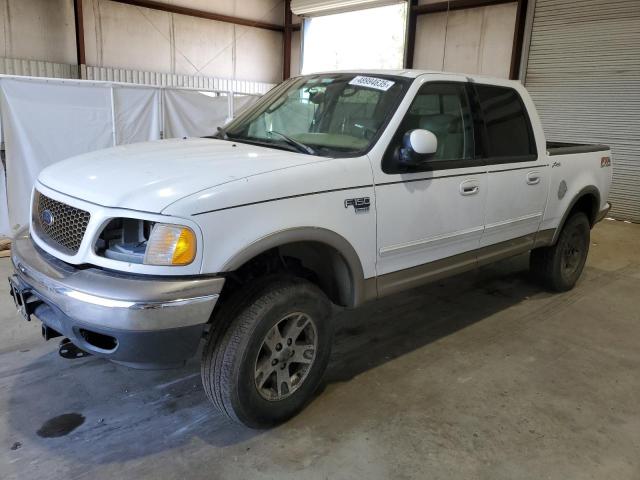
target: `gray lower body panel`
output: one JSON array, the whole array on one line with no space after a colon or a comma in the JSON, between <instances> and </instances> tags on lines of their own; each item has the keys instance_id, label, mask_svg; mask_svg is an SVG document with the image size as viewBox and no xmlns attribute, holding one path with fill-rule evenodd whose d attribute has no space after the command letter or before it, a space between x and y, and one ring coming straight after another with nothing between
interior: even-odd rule
<instances>
[{"instance_id":1,"label":"gray lower body panel","mask_svg":"<svg viewBox=\"0 0 640 480\"><path fill-rule=\"evenodd\" d=\"M136 331L99 327L70 318L53 305L42 303L35 308L34 314L43 324L71 340L74 345L91 354L131 366L139 368L165 368L182 365L185 361L196 353L203 335L204 324L170 329L143 331ZM109 342L108 347L114 348L101 348L96 345L96 339Z\"/></svg>"},{"instance_id":2,"label":"gray lower body panel","mask_svg":"<svg viewBox=\"0 0 640 480\"><path fill-rule=\"evenodd\" d=\"M547 242L553 235L549 235L545 232L538 232L538 234L531 234L449 257L407 269L383 275L378 278L378 293L380 297L392 294L451 276L466 272L481 266L526 252ZM538 242L538 236L540 236L540 242Z\"/></svg>"}]
</instances>

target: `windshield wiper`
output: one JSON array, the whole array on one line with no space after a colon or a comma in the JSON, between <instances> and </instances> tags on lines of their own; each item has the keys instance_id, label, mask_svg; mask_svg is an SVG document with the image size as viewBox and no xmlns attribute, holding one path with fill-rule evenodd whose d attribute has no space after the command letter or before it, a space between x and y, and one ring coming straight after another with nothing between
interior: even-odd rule
<instances>
[{"instance_id":1,"label":"windshield wiper","mask_svg":"<svg viewBox=\"0 0 640 480\"><path fill-rule=\"evenodd\" d=\"M268 134L275 134L279 136L285 140L288 144L293 146L301 152L311 155L315 155L316 153L314 149L280 132L273 130L265 132Z\"/></svg>"},{"instance_id":2,"label":"windshield wiper","mask_svg":"<svg viewBox=\"0 0 640 480\"><path fill-rule=\"evenodd\" d=\"M206 135L201 138L204 138L219 139L228 140L231 138L227 135L226 130L221 127L218 126L217 129L217 133L216 133L212 135Z\"/></svg>"},{"instance_id":3,"label":"windshield wiper","mask_svg":"<svg viewBox=\"0 0 640 480\"><path fill-rule=\"evenodd\" d=\"M219 126L218 125L217 130L216 137L225 140L229 139L229 138L226 132L226 129L223 128Z\"/></svg>"}]
</instances>

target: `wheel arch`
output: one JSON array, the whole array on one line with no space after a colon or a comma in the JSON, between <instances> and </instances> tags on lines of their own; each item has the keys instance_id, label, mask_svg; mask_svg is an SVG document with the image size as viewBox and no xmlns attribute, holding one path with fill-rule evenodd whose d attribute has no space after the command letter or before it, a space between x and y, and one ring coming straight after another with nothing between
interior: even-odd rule
<instances>
[{"instance_id":1,"label":"wheel arch","mask_svg":"<svg viewBox=\"0 0 640 480\"><path fill-rule=\"evenodd\" d=\"M591 227L593 227L596 221L599 209L601 196L597 187L590 185L580 190L573 198L565 212L558 226L555 231L551 244L555 244L561 231L570 215L577 211L581 211L586 214Z\"/></svg>"},{"instance_id":2,"label":"wheel arch","mask_svg":"<svg viewBox=\"0 0 640 480\"><path fill-rule=\"evenodd\" d=\"M318 275L319 285L334 303L348 307L354 307L376 296L375 279L365 279L362 263L356 251L349 241L339 234L331 230L315 227L301 227L278 231L256 240L230 258L222 267L222 272L234 272L255 259L275 249L286 255L299 259L305 266Z\"/></svg>"}]
</instances>

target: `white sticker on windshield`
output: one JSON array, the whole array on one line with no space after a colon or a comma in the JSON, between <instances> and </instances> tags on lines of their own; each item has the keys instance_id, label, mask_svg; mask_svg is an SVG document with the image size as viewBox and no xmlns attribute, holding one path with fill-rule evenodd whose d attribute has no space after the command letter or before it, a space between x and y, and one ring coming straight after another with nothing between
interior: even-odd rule
<instances>
[{"instance_id":1,"label":"white sticker on windshield","mask_svg":"<svg viewBox=\"0 0 640 480\"><path fill-rule=\"evenodd\" d=\"M360 76L355 76L348 84L358 86L367 87L383 91L386 91L396 83L393 81L374 77Z\"/></svg>"}]
</instances>

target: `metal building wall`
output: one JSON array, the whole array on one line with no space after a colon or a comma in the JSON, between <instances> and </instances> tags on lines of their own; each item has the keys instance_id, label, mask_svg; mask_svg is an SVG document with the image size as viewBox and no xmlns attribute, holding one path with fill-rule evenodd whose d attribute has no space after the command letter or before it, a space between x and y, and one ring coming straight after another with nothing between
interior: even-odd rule
<instances>
[{"instance_id":1,"label":"metal building wall","mask_svg":"<svg viewBox=\"0 0 640 480\"><path fill-rule=\"evenodd\" d=\"M207 91L230 91L243 94L264 94L276 84L271 83L243 80L237 80L196 75L185 75L143 71L117 68L87 66L85 78L89 80L98 80L171 87L189 88Z\"/></svg>"},{"instance_id":2,"label":"metal building wall","mask_svg":"<svg viewBox=\"0 0 640 480\"><path fill-rule=\"evenodd\" d=\"M611 213L613 217L640 222L640 0L536 0L532 26L525 81L539 111L548 140L556 141L610 144L613 151L614 178L610 199L613 205Z\"/></svg>"},{"instance_id":3,"label":"metal building wall","mask_svg":"<svg viewBox=\"0 0 640 480\"><path fill-rule=\"evenodd\" d=\"M0 74L55 78L79 78L78 66L69 64L49 62L36 60L9 58L0 57Z\"/></svg>"},{"instance_id":4,"label":"metal building wall","mask_svg":"<svg viewBox=\"0 0 640 480\"><path fill-rule=\"evenodd\" d=\"M432 13L420 15L417 19L413 63L413 67L432 70L439 70L488 75L505 78L509 78L512 47L516 20L517 2L462 9L449 12Z\"/></svg>"},{"instance_id":5,"label":"metal building wall","mask_svg":"<svg viewBox=\"0 0 640 480\"><path fill-rule=\"evenodd\" d=\"M264 94L276 84L244 80L237 80L196 75L184 75L106 67L87 66L84 72L83 78L88 80L109 81L167 87L188 88L206 91L216 91L233 92L237 94ZM0 74L55 78L80 78L77 65L73 65L22 59L0 58Z\"/></svg>"},{"instance_id":6,"label":"metal building wall","mask_svg":"<svg viewBox=\"0 0 640 480\"><path fill-rule=\"evenodd\" d=\"M167 74L221 78L236 78L271 83L279 82L282 78L282 32L217 21L124 4L109 0L83 0L84 39L87 65L107 68L116 67L134 71L160 72ZM73 0L0 0L0 57L63 64L73 64L77 61ZM161 3L280 25L283 21L283 0L162 0ZM7 73L19 73L7 69Z\"/></svg>"}]
</instances>

